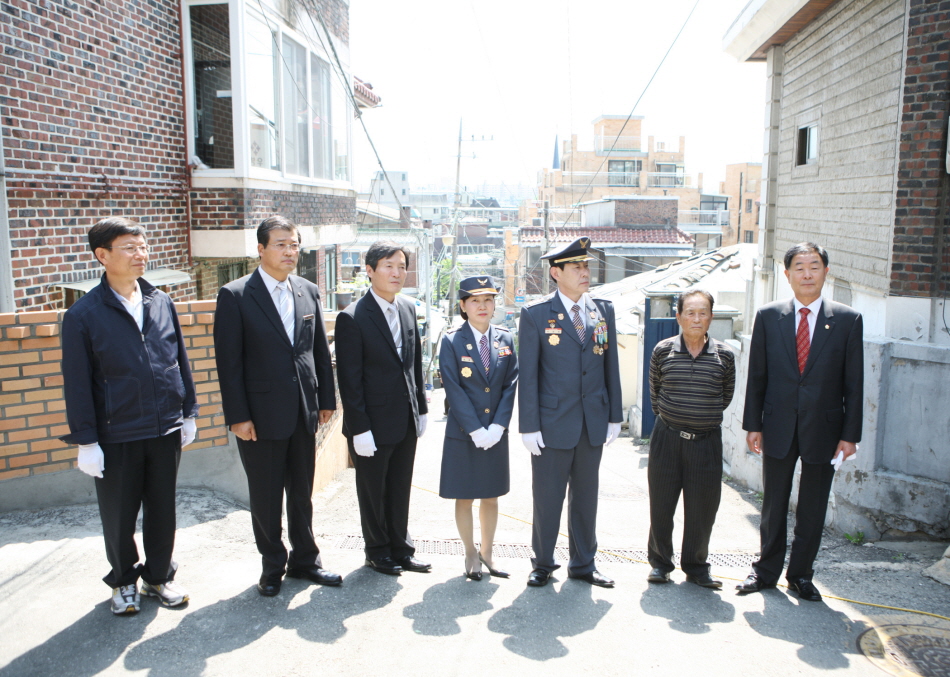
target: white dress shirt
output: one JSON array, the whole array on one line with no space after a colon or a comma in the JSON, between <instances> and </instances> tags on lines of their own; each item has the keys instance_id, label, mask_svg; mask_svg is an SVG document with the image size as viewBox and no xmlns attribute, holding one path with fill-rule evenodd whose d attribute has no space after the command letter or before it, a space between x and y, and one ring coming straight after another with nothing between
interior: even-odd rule
<instances>
[{"instance_id":1,"label":"white dress shirt","mask_svg":"<svg viewBox=\"0 0 950 677\"><path fill-rule=\"evenodd\" d=\"M143 299L139 283L136 279L135 288L130 299L127 299L112 288L112 291L123 306L132 316L141 332L144 325L144 310Z\"/></svg>"},{"instance_id":2,"label":"white dress shirt","mask_svg":"<svg viewBox=\"0 0 950 677\"><path fill-rule=\"evenodd\" d=\"M807 316L809 331L809 343L812 341L823 299L820 297L807 306L803 304L796 298L794 298L795 315L794 330L795 336L797 337L798 326L801 319L800 310L807 307L810 311Z\"/></svg>"},{"instance_id":3,"label":"white dress shirt","mask_svg":"<svg viewBox=\"0 0 950 677\"><path fill-rule=\"evenodd\" d=\"M390 323L388 311L391 309L395 316L396 325L399 329L397 336L394 336L397 352L402 356L402 330L398 307L395 302L390 303L375 292L371 286L370 291L380 307L388 324Z\"/></svg>"},{"instance_id":4,"label":"white dress shirt","mask_svg":"<svg viewBox=\"0 0 950 677\"><path fill-rule=\"evenodd\" d=\"M279 291L276 286L281 283L265 271L262 266L258 270L273 301L279 317L281 313L279 302ZM292 306L295 302L293 288L290 284L288 279L283 280L287 287L287 293L290 295ZM295 336L295 312L291 318L291 323L289 329L289 337Z\"/></svg>"},{"instance_id":5,"label":"white dress shirt","mask_svg":"<svg viewBox=\"0 0 950 677\"><path fill-rule=\"evenodd\" d=\"M585 329L585 334L587 333L589 325L588 319L586 317L588 301L588 293L583 293L579 299L575 302L558 290L557 293L568 314L567 317L573 325L573 314L571 309L575 304L579 306L578 314L581 322Z\"/></svg>"}]
</instances>

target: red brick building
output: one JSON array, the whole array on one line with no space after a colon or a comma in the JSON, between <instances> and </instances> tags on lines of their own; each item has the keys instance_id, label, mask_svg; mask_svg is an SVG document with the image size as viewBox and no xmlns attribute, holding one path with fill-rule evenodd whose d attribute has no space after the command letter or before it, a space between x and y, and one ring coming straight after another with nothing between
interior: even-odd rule
<instances>
[{"instance_id":1,"label":"red brick building","mask_svg":"<svg viewBox=\"0 0 950 677\"><path fill-rule=\"evenodd\" d=\"M106 215L125 215L145 225L153 251L146 276L167 289L178 300L214 297L219 286L256 266L255 226L267 214L282 213L299 223L305 247L299 272L332 292L336 284L339 244L352 239L355 210L350 148L353 91L359 107L376 106L378 97L348 72L348 5L342 0L314 0L303 5L250 3L240 0L211 4L157 0L148 4L81 0L74 5L11 0L0 11L0 130L3 146L3 207L0 224L0 311L59 309L98 280L100 268L86 245L87 228Z\"/></svg>"}]
</instances>

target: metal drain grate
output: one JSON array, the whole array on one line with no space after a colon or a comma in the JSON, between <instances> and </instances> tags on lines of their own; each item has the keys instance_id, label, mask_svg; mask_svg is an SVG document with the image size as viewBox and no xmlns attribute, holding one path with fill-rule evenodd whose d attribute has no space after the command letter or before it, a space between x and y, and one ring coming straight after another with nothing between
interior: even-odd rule
<instances>
[{"instance_id":1,"label":"metal drain grate","mask_svg":"<svg viewBox=\"0 0 950 677\"><path fill-rule=\"evenodd\" d=\"M464 545L458 540L419 539L414 541L417 554L464 556ZM610 549L599 552L596 558L599 562L636 564L647 563L647 550ZM747 568L756 559L756 555L740 553L711 553L707 561L712 565L733 568ZM530 559L533 555L533 550L529 545L509 544L493 544L493 556L506 559ZM333 547L346 550L363 550L364 542L361 536L348 535L340 537L333 543ZM558 547L555 550L555 558L566 562L570 557L567 547ZM679 555L674 555L674 563L679 565Z\"/></svg>"}]
</instances>

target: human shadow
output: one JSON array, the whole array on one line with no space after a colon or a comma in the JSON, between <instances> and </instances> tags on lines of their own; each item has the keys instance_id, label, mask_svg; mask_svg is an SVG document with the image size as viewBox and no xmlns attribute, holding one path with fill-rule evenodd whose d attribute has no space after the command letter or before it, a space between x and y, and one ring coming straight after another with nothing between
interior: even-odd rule
<instances>
[{"instance_id":1,"label":"human shadow","mask_svg":"<svg viewBox=\"0 0 950 677\"><path fill-rule=\"evenodd\" d=\"M362 567L345 576L342 589L313 585L309 601L289 609L293 597L310 584L306 581L285 580L281 593L274 598L262 598L253 586L239 594L189 614L174 628L137 645L128 652L124 661L126 670L147 670L150 677L197 677L204 673L211 658L238 650L255 642L275 628L293 629L303 640L320 643L332 643L346 634L346 619L386 606L402 587L397 578L380 575Z\"/></svg>"},{"instance_id":2,"label":"human shadow","mask_svg":"<svg viewBox=\"0 0 950 677\"><path fill-rule=\"evenodd\" d=\"M863 622L850 619L846 614L832 609L823 603L807 602L790 597L784 590L775 589L762 592L764 607L762 611L748 611L743 614L749 626L763 636L801 645L796 653L802 661L817 668L829 670L850 667L848 654L859 655L853 641L869 627Z\"/></svg>"},{"instance_id":3,"label":"human shadow","mask_svg":"<svg viewBox=\"0 0 950 677\"><path fill-rule=\"evenodd\" d=\"M109 600L98 604L88 613L41 644L21 655L0 669L0 677L17 677L57 675L69 675L73 677L85 677L99 674L112 666L127 649L142 638L148 626L156 617L160 605L143 601L141 611L133 616L112 618Z\"/></svg>"},{"instance_id":4,"label":"human shadow","mask_svg":"<svg viewBox=\"0 0 950 677\"><path fill-rule=\"evenodd\" d=\"M586 583L568 580L557 590L553 580L544 588L528 588L507 607L500 609L489 619L487 627L490 631L506 635L503 644L509 651L532 660L543 661L566 656L570 650L558 639L562 637L572 637L594 629L614 604L605 600L592 600L592 587Z\"/></svg>"},{"instance_id":5,"label":"human shadow","mask_svg":"<svg viewBox=\"0 0 950 677\"><path fill-rule=\"evenodd\" d=\"M429 588L424 594L421 602L406 607L402 613L405 617L413 620L413 629L416 633L432 636L448 636L461 633L461 628L457 619L463 617L477 615L494 608L489 600L500 586L489 580L471 581L461 576Z\"/></svg>"},{"instance_id":6,"label":"human shadow","mask_svg":"<svg viewBox=\"0 0 950 677\"><path fill-rule=\"evenodd\" d=\"M711 631L711 624L720 623L731 623L735 617L735 607L730 603L722 599L719 593L687 582L678 584L649 585L641 596L640 605L642 610L649 615L668 619L670 628L679 632L691 634L703 634Z\"/></svg>"}]
</instances>

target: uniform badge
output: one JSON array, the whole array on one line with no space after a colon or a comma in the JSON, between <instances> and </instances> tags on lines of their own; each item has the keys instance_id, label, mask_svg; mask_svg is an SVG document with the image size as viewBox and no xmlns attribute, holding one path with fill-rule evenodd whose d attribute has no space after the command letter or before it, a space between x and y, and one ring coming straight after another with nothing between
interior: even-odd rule
<instances>
[{"instance_id":1,"label":"uniform badge","mask_svg":"<svg viewBox=\"0 0 950 677\"><path fill-rule=\"evenodd\" d=\"M544 329L545 334L558 334L562 333L562 329L559 327L550 327Z\"/></svg>"},{"instance_id":2,"label":"uniform badge","mask_svg":"<svg viewBox=\"0 0 950 677\"><path fill-rule=\"evenodd\" d=\"M830 329L830 325L827 325L826 323L825 328L826 329Z\"/></svg>"},{"instance_id":3,"label":"uniform badge","mask_svg":"<svg viewBox=\"0 0 950 677\"><path fill-rule=\"evenodd\" d=\"M560 340L560 338L558 334L551 334L548 339L550 345L555 346L559 344Z\"/></svg>"},{"instance_id":4,"label":"uniform badge","mask_svg":"<svg viewBox=\"0 0 950 677\"><path fill-rule=\"evenodd\" d=\"M564 315L561 313L559 313L558 316L558 320L564 320Z\"/></svg>"},{"instance_id":5,"label":"uniform badge","mask_svg":"<svg viewBox=\"0 0 950 677\"><path fill-rule=\"evenodd\" d=\"M496 349L498 349L500 345L499 342L495 341L494 343L493 341L493 347Z\"/></svg>"},{"instance_id":6,"label":"uniform badge","mask_svg":"<svg viewBox=\"0 0 950 677\"><path fill-rule=\"evenodd\" d=\"M460 355L460 361L465 362L474 362L473 358L469 356L462 355L461 357Z\"/></svg>"},{"instance_id":7,"label":"uniform badge","mask_svg":"<svg viewBox=\"0 0 950 677\"><path fill-rule=\"evenodd\" d=\"M461 369L461 375L466 378L470 378L472 375L472 369L468 367L465 367Z\"/></svg>"},{"instance_id":8,"label":"uniform badge","mask_svg":"<svg viewBox=\"0 0 950 677\"><path fill-rule=\"evenodd\" d=\"M596 319L596 311L591 311L589 314L591 319Z\"/></svg>"},{"instance_id":9,"label":"uniform badge","mask_svg":"<svg viewBox=\"0 0 950 677\"><path fill-rule=\"evenodd\" d=\"M499 349L498 355L499 357L503 357L508 356L512 354L512 351L510 347L503 347Z\"/></svg>"},{"instance_id":10,"label":"uniform badge","mask_svg":"<svg viewBox=\"0 0 950 677\"><path fill-rule=\"evenodd\" d=\"M593 353L596 355L602 355L604 351L602 347L599 345L594 345L593 348Z\"/></svg>"},{"instance_id":11,"label":"uniform badge","mask_svg":"<svg viewBox=\"0 0 950 677\"><path fill-rule=\"evenodd\" d=\"M474 347L470 344L466 344L466 349L468 350L472 350L473 348Z\"/></svg>"}]
</instances>

